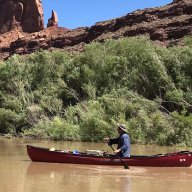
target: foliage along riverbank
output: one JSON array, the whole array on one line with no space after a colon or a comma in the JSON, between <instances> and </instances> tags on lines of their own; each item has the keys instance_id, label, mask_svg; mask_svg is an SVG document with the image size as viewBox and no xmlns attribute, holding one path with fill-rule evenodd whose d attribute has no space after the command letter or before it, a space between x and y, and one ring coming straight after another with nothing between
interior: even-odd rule
<instances>
[{"instance_id":1,"label":"foliage along riverbank","mask_svg":"<svg viewBox=\"0 0 192 192\"><path fill-rule=\"evenodd\" d=\"M116 123L119 122L126 124L131 138L132 143L147 144L170 145L183 145L192 146L192 45L190 37L186 39L186 46L165 48L156 46L144 37L138 38L134 37L117 40L109 40L103 44L97 43L93 43L87 46L86 51L78 55L72 56L57 51L51 52L44 51L35 53L28 56L20 56L16 55L6 61L0 63L0 132L4 134L8 133L25 136L31 136L39 138L48 138L58 140L91 141L95 142L102 141L105 136L111 137L116 135Z\"/></svg>"}]
</instances>

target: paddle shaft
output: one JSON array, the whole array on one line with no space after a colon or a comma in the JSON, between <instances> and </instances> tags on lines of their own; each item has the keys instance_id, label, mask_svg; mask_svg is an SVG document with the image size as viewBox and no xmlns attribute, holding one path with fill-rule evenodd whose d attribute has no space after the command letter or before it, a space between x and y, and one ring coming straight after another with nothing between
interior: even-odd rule
<instances>
[{"instance_id":1,"label":"paddle shaft","mask_svg":"<svg viewBox=\"0 0 192 192\"><path fill-rule=\"evenodd\" d=\"M129 167L121 158L117 153L115 153L115 149L110 145L109 144L108 142L108 144L111 148L118 158L119 158L125 169L129 169Z\"/></svg>"}]
</instances>

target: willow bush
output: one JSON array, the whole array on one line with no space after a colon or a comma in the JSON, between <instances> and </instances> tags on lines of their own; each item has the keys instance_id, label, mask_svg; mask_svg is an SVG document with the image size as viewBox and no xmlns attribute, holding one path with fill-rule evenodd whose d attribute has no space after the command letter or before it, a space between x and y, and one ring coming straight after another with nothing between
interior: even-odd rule
<instances>
[{"instance_id":1,"label":"willow bush","mask_svg":"<svg viewBox=\"0 0 192 192\"><path fill-rule=\"evenodd\" d=\"M48 138L57 140L90 141L97 142L102 141L105 136L112 137L116 135L116 122L126 123L131 139L132 143L170 145L192 145L191 141L192 131L191 125L192 97L192 53L191 38L187 37L185 41L186 45L182 47L177 46L166 48L159 47L155 45L146 37L134 37L115 40L109 40L102 44L94 42L88 45L83 53L71 56L59 51L48 52L48 51L37 52L27 56L21 56L15 55L8 60L0 63L0 132L5 133L42 138Z\"/></svg>"}]
</instances>

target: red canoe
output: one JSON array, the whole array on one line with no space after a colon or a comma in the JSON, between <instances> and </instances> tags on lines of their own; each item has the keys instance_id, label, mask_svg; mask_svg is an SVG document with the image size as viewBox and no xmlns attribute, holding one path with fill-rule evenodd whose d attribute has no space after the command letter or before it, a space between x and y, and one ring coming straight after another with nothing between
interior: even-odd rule
<instances>
[{"instance_id":1,"label":"red canoe","mask_svg":"<svg viewBox=\"0 0 192 192\"><path fill-rule=\"evenodd\" d=\"M29 156L32 161L44 162L57 163L81 164L98 165L123 166L122 165L122 163L116 155L106 154L102 156L92 155L84 153L80 153L76 154L60 151L61 150L50 151L50 149L37 147L33 146L27 145L27 151ZM186 151L183 151L179 152L163 154L160 154L148 156L139 156L134 155L129 158L122 158L123 161L129 166L141 166L162 167L187 167L191 166L192 162L192 152Z\"/></svg>"}]
</instances>

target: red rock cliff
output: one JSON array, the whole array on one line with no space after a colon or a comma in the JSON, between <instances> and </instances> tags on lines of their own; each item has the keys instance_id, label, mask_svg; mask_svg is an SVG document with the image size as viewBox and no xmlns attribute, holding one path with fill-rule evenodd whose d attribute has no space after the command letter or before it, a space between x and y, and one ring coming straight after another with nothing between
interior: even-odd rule
<instances>
[{"instance_id":1,"label":"red rock cliff","mask_svg":"<svg viewBox=\"0 0 192 192\"><path fill-rule=\"evenodd\" d=\"M43 11L42 4L41 0L0 0L0 34L13 30L16 28L21 28L22 31L27 32L35 32L40 31L44 28Z\"/></svg>"},{"instance_id":2,"label":"red rock cliff","mask_svg":"<svg viewBox=\"0 0 192 192\"><path fill-rule=\"evenodd\" d=\"M10 31L0 36L0 59L4 59L16 53L19 54L28 54L40 49L44 49L48 50L59 49L72 52L77 51L82 51L85 45L93 41L103 42L107 39L111 38L115 39L125 37L141 35L148 35L150 39L158 43L166 46L173 43L177 43L181 44L184 36L188 35L192 35L192 0L175 0L170 4L157 8L138 10L119 18L97 23L93 26L89 28L85 27L70 30L63 28L57 26L57 18L53 14L49 22L51 27L45 29L35 33L22 33L18 31ZM20 20L21 25L23 30L29 32L33 30L26 30L28 29L32 29L32 25L27 25L28 21L35 22L35 32L43 28L41 19L42 11L41 1L28 0L33 4L35 12L35 20L31 21L31 17L24 14L20 14L23 10L27 10L24 0L14 1L8 1L8 2L18 6L16 10L13 15L15 15L11 21ZM5 26L9 28L11 22L7 22ZM0 5L3 1L6 4L4 0L0 0ZM39 9L37 5L39 5Z\"/></svg>"}]
</instances>

